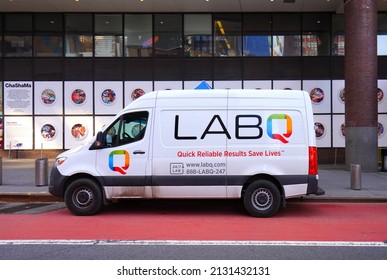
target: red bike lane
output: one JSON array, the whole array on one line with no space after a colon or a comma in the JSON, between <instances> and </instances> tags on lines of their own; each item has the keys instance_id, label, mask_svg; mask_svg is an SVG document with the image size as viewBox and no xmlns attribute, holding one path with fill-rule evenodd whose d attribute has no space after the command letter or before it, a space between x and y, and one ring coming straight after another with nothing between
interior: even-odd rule
<instances>
[{"instance_id":1,"label":"red bike lane","mask_svg":"<svg viewBox=\"0 0 387 280\"><path fill-rule=\"evenodd\" d=\"M308 203L300 202L290 203L275 216L270 218L255 218L248 216L237 202L210 201L202 202L181 201L176 204L158 203L154 205L149 202L136 202L132 205L107 208L96 216L81 217L73 216L66 208L41 214L0 214L0 240L186 240L255 241L332 241L355 242L384 242L387 238L387 204L345 203Z\"/></svg>"}]
</instances>

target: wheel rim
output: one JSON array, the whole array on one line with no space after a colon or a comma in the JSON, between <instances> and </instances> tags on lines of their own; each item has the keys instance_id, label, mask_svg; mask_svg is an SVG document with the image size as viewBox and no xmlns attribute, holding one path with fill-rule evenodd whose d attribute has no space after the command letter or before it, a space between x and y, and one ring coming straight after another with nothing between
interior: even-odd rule
<instances>
[{"instance_id":1,"label":"wheel rim","mask_svg":"<svg viewBox=\"0 0 387 280\"><path fill-rule=\"evenodd\" d=\"M272 205L273 201L273 196L271 192L266 189L265 189L259 188L261 189L257 189L253 194L251 198L252 199L252 203L254 206L256 208L260 210L267 210Z\"/></svg>"},{"instance_id":2,"label":"wheel rim","mask_svg":"<svg viewBox=\"0 0 387 280\"><path fill-rule=\"evenodd\" d=\"M88 188L81 188L75 192L74 193L72 199L74 204L78 206L76 207L82 208L86 208L93 204L94 200L94 196L92 191Z\"/></svg>"}]
</instances>

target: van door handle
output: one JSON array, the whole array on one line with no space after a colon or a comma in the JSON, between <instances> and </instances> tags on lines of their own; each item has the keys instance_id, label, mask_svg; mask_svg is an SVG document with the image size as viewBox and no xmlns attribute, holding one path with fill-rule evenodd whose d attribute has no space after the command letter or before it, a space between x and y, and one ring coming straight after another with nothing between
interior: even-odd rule
<instances>
[{"instance_id":1,"label":"van door handle","mask_svg":"<svg viewBox=\"0 0 387 280\"><path fill-rule=\"evenodd\" d=\"M137 150L132 153L134 154L145 154L145 151L139 150Z\"/></svg>"}]
</instances>

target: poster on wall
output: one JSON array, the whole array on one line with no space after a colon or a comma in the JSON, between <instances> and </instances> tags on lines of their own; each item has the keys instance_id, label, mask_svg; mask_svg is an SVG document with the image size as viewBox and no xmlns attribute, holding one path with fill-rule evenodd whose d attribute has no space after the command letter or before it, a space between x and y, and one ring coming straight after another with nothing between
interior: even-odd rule
<instances>
[{"instance_id":1,"label":"poster on wall","mask_svg":"<svg viewBox=\"0 0 387 280\"><path fill-rule=\"evenodd\" d=\"M331 115L314 115L314 125L316 137L317 146L318 148L327 147L331 147L331 140L332 136L331 131L332 131L331 124Z\"/></svg>"},{"instance_id":2,"label":"poster on wall","mask_svg":"<svg viewBox=\"0 0 387 280\"><path fill-rule=\"evenodd\" d=\"M273 81L273 89L279 89L296 90L301 90L301 81L297 80L276 80L278 81Z\"/></svg>"},{"instance_id":3,"label":"poster on wall","mask_svg":"<svg viewBox=\"0 0 387 280\"><path fill-rule=\"evenodd\" d=\"M315 113L331 113L331 93L330 80L303 80L303 90L309 93L312 105L313 111Z\"/></svg>"},{"instance_id":4,"label":"poster on wall","mask_svg":"<svg viewBox=\"0 0 387 280\"><path fill-rule=\"evenodd\" d=\"M78 81L76 82L65 82L65 98L64 96L65 104L65 114L93 114L93 86L92 82L86 82Z\"/></svg>"},{"instance_id":5,"label":"poster on wall","mask_svg":"<svg viewBox=\"0 0 387 280\"><path fill-rule=\"evenodd\" d=\"M34 93L35 115L47 114L52 115L59 115L63 114L63 93L62 82L52 81L47 81L43 82L34 82Z\"/></svg>"},{"instance_id":6,"label":"poster on wall","mask_svg":"<svg viewBox=\"0 0 387 280\"><path fill-rule=\"evenodd\" d=\"M3 113L3 106L2 108L3 100L3 91L2 82L0 82L0 149L3 149L3 118L2 119Z\"/></svg>"},{"instance_id":7,"label":"poster on wall","mask_svg":"<svg viewBox=\"0 0 387 280\"><path fill-rule=\"evenodd\" d=\"M116 115L123 107L123 83L119 81L99 81L94 84L94 93L95 114L111 114Z\"/></svg>"},{"instance_id":8,"label":"poster on wall","mask_svg":"<svg viewBox=\"0 0 387 280\"><path fill-rule=\"evenodd\" d=\"M95 134L103 129L105 126L110 124L115 118L115 116L96 116L94 119Z\"/></svg>"},{"instance_id":9,"label":"poster on wall","mask_svg":"<svg viewBox=\"0 0 387 280\"><path fill-rule=\"evenodd\" d=\"M30 81L22 81L12 82L6 81L8 82L4 82L4 114L7 115L32 115L32 101L33 83Z\"/></svg>"},{"instance_id":10,"label":"poster on wall","mask_svg":"<svg viewBox=\"0 0 387 280\"><path fill-rule=\"evenodd\" d=\"M125 87L124 101L126 106L128 105L135 100L146 93L153 91L153 82L151 81L126 81L124 85Z\"/></svg>"},{"instance_id":11,"label":"poster on wall","mask_svg":"<svg viewBox=\"0 0 387 280\"><path fill-rule=\"evenodd\" d=\"M384 115L380 114L378 116L378 147L387 147L387 137L386 133L387 125L387 115L383 114Z\"/></svg>"},{"instance_id":12,"label":"poster on wall","mask_svg":"<svg viewBox=\"0 0 387 280\"><path fill-rule=\"evenodd\" d=\"M246 89L272 89L272 82L269 80L245 80L243 83L243 88Z\"/></svg>"},{"instance_id":13,"label":"poster on wall","mask_svg":"<svg viewBox=\"0 0 387 280\"><path fill-rule=\"evenodd\" d=\"M340 148L345 147L345 116L343 115L333 115L332 128L333 147L338 148Z\"/></svg>"},{"instance_id":14,"label":"poster on wall","mask_svg":"<svg viewBox=\"0 0 387 280\"><path fill-rule=\"evenodd\" d=\"M333 80L332 83L332 103L333 113L344 113L345 111L345 81L343 80Z\"/></svg>"},{"instance_id":15,"label":"poster on wall","mask_svg":"<svg viewBox=\"0 0 387 280\"><path fill-rule=\"evenodd\" d=\"M32 141L33 137L33 128L32 117L23 117L19 116L11 117L6 116L4 119L4 145L6 149L17 150L22 149L24 150L33 149L33 145Z\"/></svg>"},{"instance_id":16,"label":"poster on wall","mask_svg":"<svg viewBox=\"0 0 387 280\"><path fill-rule=\"evenodd\" d=\"M387 80L378 80L377 98L378 104L378 112L381 113L387 113L387 95L386 97L387 91Z\"/></svg>"},{"instance_id":17,"label":"poster on wall","mask_svg":"<svg viewBox=\"0 0 387 280\"><path fill-rule=\"evenodd\" d=\"M68 149L76 147L85 143L93 137L93 118L90 116L81 116L83 117L75 116L65 117L64 133L65 145L65 149Z\"/></svg>"},{"instance_id":18,"label":"poster on wall","mask_svg":"<svg viewBox=\"0 0 387 280\"><path fill-rule=\"evenodd\" d=\"M214 81L214 89L242 89L242 81Z\"/></svg>"},{"instance_id":19,"label":"poster on wall","mask_svg":"<svg viewBox=\"0 0 387 280\"><path fill-rule=\"evenodd\" d=\"M35 149L63 149L63 131L62 127L63 121L63 117L54 116L49 118L45 117L35 117Z\"/></svg>"}]
</instances>

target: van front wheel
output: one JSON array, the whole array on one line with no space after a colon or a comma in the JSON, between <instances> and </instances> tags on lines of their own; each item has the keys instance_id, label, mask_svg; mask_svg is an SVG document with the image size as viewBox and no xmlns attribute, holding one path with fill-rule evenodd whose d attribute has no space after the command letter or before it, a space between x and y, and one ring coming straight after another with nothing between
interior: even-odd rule
<instances>
[{"instance_id":1,"label":"van front wheel","mask_svg":"<svg viewBox=\"0 0 387 280\"><path fill-rule=\"evenodd\" d=\"M102 197L102 193L100 188L98 184L94 181L90 179L86 178L82 178L74 181L68 187L65 193L64 200L68 209L74 214L80 216L84 216L96 214L102 208L103 204Z\"/></svg>"},{"instance_id":2,"label":"van front wheel","mask_svg":"<svg viewBox=\"0 0 387 280\"><path fill-rule=\"evenodd\" d=\"M245 208L249 214L255 217L270 217L276 214L281 204L281 195L276 185L272 182L268 180L258 180L251 183L246 189L243 198Z\"/></svg>"}]
</instances>

